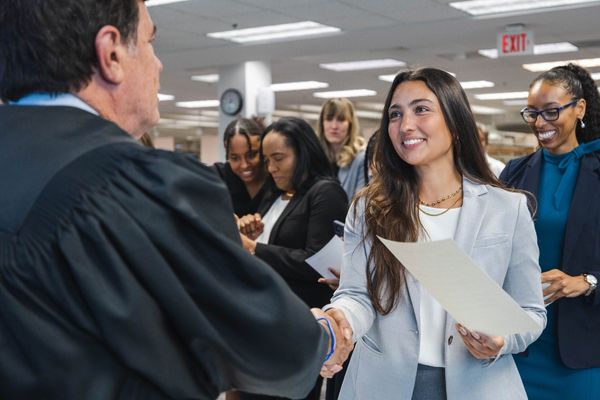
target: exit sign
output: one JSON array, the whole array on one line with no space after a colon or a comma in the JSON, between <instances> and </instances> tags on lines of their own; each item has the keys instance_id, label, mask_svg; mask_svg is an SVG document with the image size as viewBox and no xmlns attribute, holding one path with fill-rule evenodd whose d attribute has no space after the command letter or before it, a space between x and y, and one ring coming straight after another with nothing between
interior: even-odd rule
<instances>
[{"instance_id":1,"label":"exit sign","mask_svg":"<svg viewBox=\"0 0 600 400\"><path fill-rule=\"evenodd\" d=\"M533 32L516 29L511 29L504 32L499 33L497 37L497 48L499 56L509 56L533 54L534 50L534 43Z\"/></svg>"}]
</instances>

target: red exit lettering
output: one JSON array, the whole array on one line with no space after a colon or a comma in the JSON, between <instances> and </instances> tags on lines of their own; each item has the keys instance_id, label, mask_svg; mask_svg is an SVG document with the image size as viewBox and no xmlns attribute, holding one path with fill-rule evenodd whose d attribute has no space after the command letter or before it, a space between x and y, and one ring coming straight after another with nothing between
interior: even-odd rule
<instances>
[{"instance_id":1,"label":"red exit lettering","mask_svg":"<svg viewBox=\"0 0 600 400\"><path fill-rule=\"evenodd\" d=\"M521 53L526 51L527 47L527 34L524 32L520 33L514 34L504 34L501 39L501 49L502 53L506 54L515 53Z\"/></svg>"}]
</instances>

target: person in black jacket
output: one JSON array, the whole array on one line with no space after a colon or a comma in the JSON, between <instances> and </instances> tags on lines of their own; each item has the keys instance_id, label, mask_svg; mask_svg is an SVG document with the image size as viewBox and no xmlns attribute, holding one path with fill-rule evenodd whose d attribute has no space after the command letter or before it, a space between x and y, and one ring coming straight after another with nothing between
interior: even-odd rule
<instances>
[{"instance_id":1,"label":"person in black jacket","mask_svg":"<svg viewBox=\"0 0 600 400\"><path fill-rule=\"evenodd\" d=\"M600 296L597 292L597 283L600 278L600 124L600 98L597 87L588 72L577 65L570 64L553 68L534 79L529 88L528 106L521 111L524 120L538 139L541 148L532 154L509 162L499 178L511 187L525 190L536 196L532 206L536 210L535 225L540 253L541 276L547 308L548 324L540 338L516 359L529 399L600 399Z\"/></svg>"},{"instance_id":2,"label":"person in black jacket","mask_svg":"<svg viewBox=\"0 0 600 400\"><path fill-rule=\"evenodd\" d=\"M259 155L260 139L263 129L255 119L238 118L227 125L223 135L223 143L225 148L227 161L223 163L215 163L213 167L227 186L233 205L235 214L239 217L256 212L267 191L265 184L267 174Z\"/></svg>"},{"instance_id":3,"label":"person in black jacket","mask_svg":"<svg viewBox=\"0 0 600 400\"><path fill-rule=\"evenodd\" d=\"M304 120L297 118L283 118L268 127L262 137L261 146L261 153L275 188L260 207L258 214L245 216L239 221L243 245L252 254L263 260L282 276L293 291L311 307L320 307L328 303L332 295L332 290L327 286L318 283L319 274L305 263L306 259L321 249L334 235L334 220L344 220L348 204L346 194L334 175L330 163L313 130ZM307 399L318 399L321 382L319 381ZM258 397L241 395L243 399L254 399Z\"/></svg>"},{"instance_id":4,"label":"person in black jacket","mask_svg":"<svg viewBox=\"0 0 600 400\"><path fill-rule=\"evenodd\" d=\"M0 10L0 99L7 104L0 106L0 364L0 398L14 400L46 399L51 400L121 400L212 399L231 387L293 397L305 396L334 345L329 328L320 326L306 306L268 266L243 250L227 190L210 169L186 155L146 148L136 141L159 121L157 93L162 65L152 50L156 29L142 0L63 0L56 2L33 0L2 0ZM319 322L336 330L334 319Z\"/></svg>"}]
</instances>

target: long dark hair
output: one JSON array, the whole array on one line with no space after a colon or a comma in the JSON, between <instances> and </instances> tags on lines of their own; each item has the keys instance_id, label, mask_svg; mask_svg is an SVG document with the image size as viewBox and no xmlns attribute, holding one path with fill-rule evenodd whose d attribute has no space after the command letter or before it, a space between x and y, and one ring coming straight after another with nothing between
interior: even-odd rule
<instances>
[{"instance_id":1,"label":"long dark hair","mask_svg":"<svg viewBox=\"0 0 600 400\"><path fill-rule=\"evenodd\" d=\"M335 178L331 165L314 131L310 125L302 119L293 117L282 118L268 126L265 130L261 138L261 148L260 152L261 160L264 160L262 144L265 137L272 132L277 133L285 137L287 146L291 147L296 157L296 164L292 179L292 184L295 190L299 192L306 192L313 183L320 178L336 179Z\"/></svg>"},{"instance_id":2,"label":"long dark hair","mask_svg":"<svg viewBox=\"0 0 600 400\"><path fill-rule=\"evenodd\" d=\"M374 308L383 315L390 313L398 304L401 290L405 282L403 265L376 239L376 235L392 240L408 242L417 241L422 227L419 218L418 208L419 200L419 181L415 167L403 161L395 151L389 136L388 127L390 120L388 112L396 88L402 83L408 81L423 81L438 99L445 121L452 136L452 148L456 171L474 182L501 186L487 164L483 150L478 138L477 130L467 97L460 84L454 77L442 70L431 68L424 68L416 70L401 72L395 78L390 88L386 99L375 151L375 164L377 172L371 183L358 193L359 200L365 202L366 237L373 241L367 264L367 289Z\"/></svg>"},{"instance_id":3,"label":"long dark hair","mask_svg":"<svg viewBox=\"0 0 600 400\"><path fill-rule=\"evenodd\" d=\"M529 87L530 88L539 81L543 81L555 86L561 86L574 98L578 99L583 98L586 102L586 111L583 120L585 127L584 129L577 123L576 130L576 136L579 143L584 143L597 138L600 134L600 96L598 88L589 73L583 68L577 65L571 63L566 65L555 67L541 74L533 80Z\"/></svg>"}]
</instances>

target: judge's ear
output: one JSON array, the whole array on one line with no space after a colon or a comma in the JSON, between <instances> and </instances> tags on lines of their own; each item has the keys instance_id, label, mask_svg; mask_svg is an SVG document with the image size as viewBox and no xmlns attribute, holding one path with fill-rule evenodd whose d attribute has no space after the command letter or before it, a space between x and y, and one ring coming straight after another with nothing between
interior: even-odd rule
<instances>
[{"instance_id":1,"label":"judge's ear","mask_svg":"<svg viewBox=\"0 0 600 400\"><path fill-rule=\"evenodd\" d=\"M128 48L127 44L122 43L122 39L119 30L115 27L110 25L106 25L99 30L96 36L95 45L98 62L98 72L103 79L109 83L114 84L118 84L122 82L124 78L123 62L128 52Z\"/></svg>"}]
</instances>

